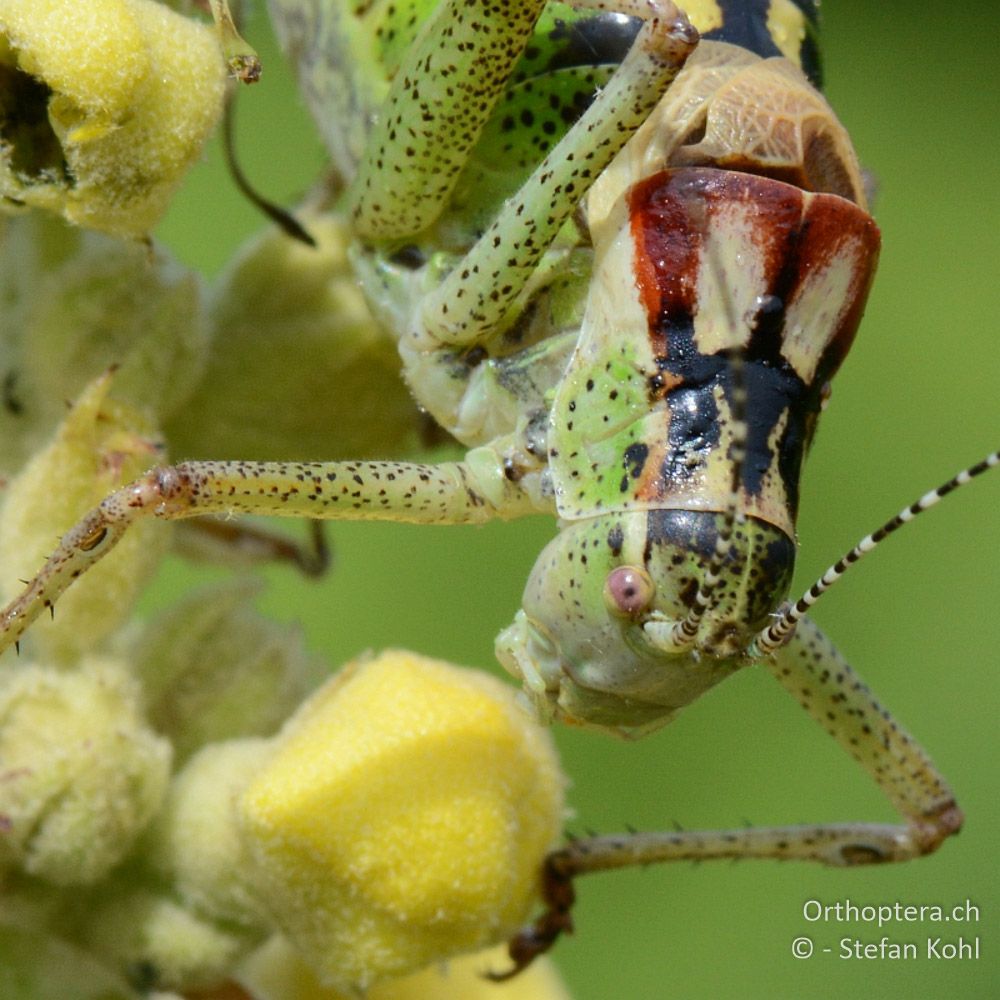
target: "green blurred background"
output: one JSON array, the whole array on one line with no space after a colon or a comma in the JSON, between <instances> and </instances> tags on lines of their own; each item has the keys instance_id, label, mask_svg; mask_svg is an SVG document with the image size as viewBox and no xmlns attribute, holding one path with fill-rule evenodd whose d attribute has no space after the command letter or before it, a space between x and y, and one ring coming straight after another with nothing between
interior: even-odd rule
<instances>
[{"instance_id":1,"label":"green blurred background","mask_svg":"<svg viewBox=\"0 0 1000 1000\"><path fill-rule=\"evenodd\" d=\"M965 831L936 855L911 864L849 871L764 862L681 865L590 877L579 883L578 932L558 946L556 958L576 999L682 997L1000 997L1000 922L997 724L1000 695L1000 611L997 607L1000 479L996 474L945 503L858 568L819 606L818 620L949 777L968 818ZM831 2L822 5L827 93L880 186L875 211L885 237L881 268L857 344L838 379L806 472L800 526L799 590L866 532L931 486L998 445L998 203L1000 10L993 4ZM748 670L708 696L660 734L634 745L576 732L556 732L572 783L573 831L715 826L891 818L891 812L861 772L762 670ZM262 604L274 616L301 622L312 644L337 664L365 649L400 645L465 664L493 668L492 637L511 619L535 556L552 532L551 521L538 519L484 528L420 528L373 524L334 526L335 570L318 585L276 570ZM305 190L324 160L318 142L260 16L247 31L265 55L265 79L241 98L238 140L243 167L263 191L287 204ZM183 260L213 274L261 221L231 187L215 148L190 179L159 234ZM976 904L979 923L860 925L806 922L803 902L849 900L859 904ZM917 941L980 938L979 960L849 961L836 957L841 937ZM160 582L156 603L212 574L174 563ZM802 934L814 939L818 953L806 961L791 957L791 941Z\"/></svg>"}]
</instances>

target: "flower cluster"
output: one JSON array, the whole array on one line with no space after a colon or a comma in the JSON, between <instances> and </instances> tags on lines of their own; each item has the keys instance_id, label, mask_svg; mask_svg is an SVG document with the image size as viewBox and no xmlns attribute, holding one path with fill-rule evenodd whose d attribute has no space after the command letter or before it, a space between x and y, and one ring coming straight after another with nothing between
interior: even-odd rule
<instances>
[{"instance_id":1,"label":"flower cluster","mask_svg":"<svg viewBox=\"0 0 1000 1000\"><path fill-rule=\"evenodd\" d=\"M545 962L500 988L480 976L506 963L497 947L531 915L543 858L560 834L564 783L550 739L519 711L509 688L486 676L400 650L366 656L333 673L292 628L268 621L253 607L258 585L244 577L188 596L142 620L136 603L170 551L253 561L225 532L151 522L131 530L115 552L66 592L53 616L32 626L19 652L0 663L0 995L11 1000L183 999L332 1000L366 990L369 998L564 998L563 986ZM209 26L154 0L0 0L0 441L0 600L33 576L58 537L103 496L171 455L281 457L310 451L330 458L331 427L343 456L402 454L418 436L416 408L396 378L395 350L372 320L348 268L344 227L333 215L303 211L315 249L270 231L249 244L211 287L147 238L219 116L227 66L250 64ZM357 401L377 392L380 420L360 422ZM276 353L286 359L280 379L269 368ZM315 405L293 405L304 391Z\"/></svg>"}]
</instances>

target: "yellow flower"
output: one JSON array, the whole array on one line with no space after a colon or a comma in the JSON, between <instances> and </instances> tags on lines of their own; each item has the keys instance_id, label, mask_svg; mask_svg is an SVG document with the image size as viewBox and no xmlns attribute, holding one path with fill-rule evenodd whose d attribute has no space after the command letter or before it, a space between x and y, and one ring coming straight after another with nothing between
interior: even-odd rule
<instances>
[{"instance_id":1,"label":"yellow flower","mask_svg":"<svg viewBox=\"0 0 1000 1000\"><path fill-rule=\"evenodd\" d=\"M527 918L537 893L542 860L560 832L563 808L563 781L549 736L516 707L513 690L493 678L395 650L348 667L302 706L279 737L275 754L243 794L237 810L250 860L247 872L274 921L325 982L342 989L366 988L380 979L407 974L449 956L479 949L508 938Z\"/></svg>"},{"instance_id":2,"label":"yellow flower","mask_svg":"<svg viewBox=\"0 0 1000 1000\"><path fill-rule=\"evenodd\" d=\"M365 1000L571 1000L553 964L546 958L539 959L528 969L511 980L499 984L483 978L484 971L506 969L510 963L503 946L487 951L459 957L444 965L439 963L407 977L380 982L367 991ZM283 937L277 935L246 959L235 978L246 987L256 1000L355 1000L357 994L324 987Z\"/></svg>"},{"instance_id":3,"label":"yellow flower","mask_svg":"<svg viewBox=\"0 0 1000 1000\"><path fill-rule=\"evenodd\" d=\"M74 223L123 236L145 236L163 212L174 189L199 152L221 111L226 67L213 29L188 19L151 0L0 0L0 194L10 203L55 210Z\"/></svg>"}]
</instances>

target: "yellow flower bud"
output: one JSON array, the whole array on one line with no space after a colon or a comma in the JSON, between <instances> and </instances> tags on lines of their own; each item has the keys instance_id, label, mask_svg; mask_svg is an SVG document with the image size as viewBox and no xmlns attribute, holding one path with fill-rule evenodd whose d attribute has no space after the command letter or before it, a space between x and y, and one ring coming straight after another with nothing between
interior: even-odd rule
<instances>
[{"instance_id":1,"label":"yellow flower bud","mask_svg":"<svg viewBox=\"0 0 1000 1000\"><path fill-rule=\"evenodd\" d=\"M48 440L65 413L65 401L76 398L88 383L115 363L118 367L111 389L113 397L164 419L181 407L201 376L207 351L208 324L202 303L202 285L196 276L178 265L165 251L70 227L62 220L38 212L11 218L0 217L0 291L4 305L0 313L0 371L5 395L0 410L0 469L11 473Z\"/></svg>"},{"instance_id":2,"label":"yellow flower bud","mask_svg":"<svg viewBox=\"0 0 1000 1000\"><path fill-rule=\"evenodd\" d=\"M545 958L538 959L526 970L511 980L499 984L484 979L483 972L508 968L510 963L504 945L487 951L458 957L443 965L438 963L407 977L379 982L366 992L366 1000L571 1000L552 962ZM322 985L309 967L282 936L277 935L243 961L236 978L256 1000L355 1000L357 994Z\"/></svg>"},{"instance_id":3,"label":"yellow flower bud","mask_svg":"<svg viewBox=\"0 0 1000 1000\"><path fill-rule=\"evenodd\" d=\"M0 862L19 864L26 872L59 885L94 884L122 859L160 805L166 789L170 764L170 746L147 727L140 713L140 693L124 665L112 660L87 658L78 671L62 671L34 665L8 666L0 675L0 754L5 778L0 784Z\"/></svg>"},{"instance_id":4,"label":"yellow flower bud","mask_svg":"<svg viewBox=\"0 0 1000 1000\"><path fill-rule=\"evenodd\" d=\"M163 809L144 839L142 857L172 884L183 901L189 908L210 918L250 927L269 928L244 878L246 865L236 823L236 800L274 751L270 742L262 739L242 739L207 746L194 756L172 781Z\"/></svg>"},{"instance_id":5,"label":"yellow flower bud","mask_svg":"<svg viewBox=\"0 0 1000 1000\"><path fill-rule=\"evenodd\" d=\"M493 678L396 650L350 666L303 705L279 738L275 755L240 799L240 819L252 862L247 873L276 922L323 980L341 988L365 988L380 979L403 975L443 958L504 940L525 921L537 893L543 857L560 833L563 804L563 782L550 737L517 708L512 690Z\"/></svg>"},{"instance_id":6,"label":"yellow flower bud","mask_svg":"<svg viewBox=\"0 0 1000 1000\"><path fill-rule=\"evenodd\" d=\"M303 214L299 219L318 243L316 249L291 239L273 226L249 244L225 273L215 291L212 312L214 331L207 370L198 392L165 428L174 451L189 457L238 456L257 459L392 457L413 445L420 422L418 411L399 374L400 360L394 343L374 322L347 259L348 234L343 223L332 216Z\"/></svg>"},{"instance_id":7,"label":"yellow flower bud","mask_svg":"<svg viewBox=\"0 0 1000 1000\"><path fill-rule=\"evenodd\" d=\"M0 148L0 193L10 202L57 211L71 222L118 235L144 236L150 231L217 120L221 106L226 68L214 32L208 26L186 19L154 0L0 0L0 79L7 125Z\"/></svg>"},{"instance_id":8,"label":"yellow flower bud","mask_svg":"<svg viewBox=\"0 0 1000 1000\"><path fill-rule=\"evenodd\" d=\"M110 375L93 381L67 415L51 444L27 464L6 492L0 515L0 580L4 602L12 598L24 586L19 581L33 577L53 549L55 541L113 489L133 479L162 458L148 421L130 408L107 399ZM46 616L36 622L26 638L41 654L38 659L71 661L106 637L128 617L135 600L169 546L170 534L165 525L148 522L134 525L114 551L62 596L51 620Z\"/></svg>"},{"instance_id":9,"label":"yellow flower bud","mask_svg":"<svg viewBox=\"0 0 1000 1000\"><path fill-rule=\"evenodd\" d=\"M154 726L172 740L178 764L209 742L243 736L271 736L330 668L305 650L299 628L264 619L251 605L260 585L253 579L223 583L188 595L148 624L130 646L129 655L143 684L149 717Z\"/></svg>"}]
</instances>

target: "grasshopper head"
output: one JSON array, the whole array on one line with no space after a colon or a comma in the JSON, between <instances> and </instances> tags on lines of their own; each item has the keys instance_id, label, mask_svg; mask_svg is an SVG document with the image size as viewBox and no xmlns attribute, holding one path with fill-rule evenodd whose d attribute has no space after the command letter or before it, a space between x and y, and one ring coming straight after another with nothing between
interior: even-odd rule
<instances>
[{"instance_id":1,"label":"grasshopper head","mask_svg":"<svg viewBox=\"0 0 1000 1000\"><path fill-rule=\"evenodd\" d=\"M638 736L666 724L678 710L748 661L744 653L751 638L784 597L791 579L795 544L781 530L752 518L738 526L724 574L692 647L681 652L670 641L671 629L690 609L711 557L722 515L706 511L656 510L610 514L569 523L540 555L526 587L522 607L513 624L497 638L496 653L503 666L520 680L540 717L608 730L622 736Z\"/></svg>"}]
</instances>

